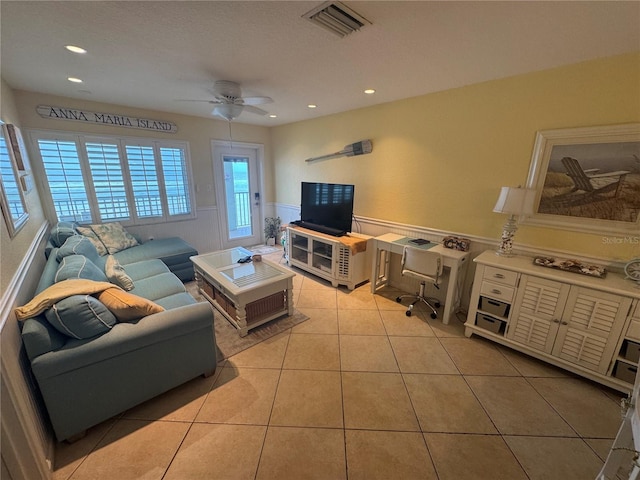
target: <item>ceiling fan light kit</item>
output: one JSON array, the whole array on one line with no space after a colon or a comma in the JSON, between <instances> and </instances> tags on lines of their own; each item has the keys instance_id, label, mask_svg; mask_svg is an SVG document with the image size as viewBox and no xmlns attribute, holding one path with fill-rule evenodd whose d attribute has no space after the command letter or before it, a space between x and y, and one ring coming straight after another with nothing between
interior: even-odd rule
<instances>
[{"instance_id":1,"label":"ceiling fan light kit","mask_svg":"<svg viewBox=\"0 0 640 480\"><path fill-rule=\"evenodd\" d=\"M219 105L215 105L211 113L216 116L223 118L230 122L236 118L242 113L243 109L243 105L229 104L221 104Z\"/></svg>"},{"instance_id":2,"label":"ceiling fan light kit","mask_svg":"<svg viewBox=\"0 0 640 480\"><path fill-rule=\"evenodd\" d=\"M242 97L242 93L240 85L236 82L225 80L219 80L214 83L212 92L214 99L210 100L181 100L185 101L205 102L214 105L212 115L220 117L230 122L239 116L245 111L260 115L267 115L268 112L255 106L258 105L272 103L273 101L270 97L262 96Z\"/></svg>"}]
</instances>

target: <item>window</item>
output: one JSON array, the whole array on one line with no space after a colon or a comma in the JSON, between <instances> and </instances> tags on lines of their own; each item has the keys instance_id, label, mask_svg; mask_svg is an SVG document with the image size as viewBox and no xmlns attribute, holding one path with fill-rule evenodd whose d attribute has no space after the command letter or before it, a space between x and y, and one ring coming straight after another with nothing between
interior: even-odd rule
<instances>
[{"instance_id":1,"label":"window","mask_svg":"<svg viewBox=\"0 0 640 480\"><path fill-rule=\"evenodd\" d=\"M34 134L48 182L53 207L58 220L75 221L82 223L96 223L112 221L134 224L192 218L194 213L187 144L183 142L149 141L141 139L100 137L36 132Z\"/></svg>"},{"instance_id":2,"label":"window","mask_svg":"<svg viewBox=\"0 0 640 480\"><path fill-rule=\"evenodd\" d=\"M11 237L26 223L28 216L25 202L17 173L17 167L10 151L6 133L6 125L2 125L2 132L0 132L0 205L4 216L8 230Z\"/></svg>"}]
</instances>

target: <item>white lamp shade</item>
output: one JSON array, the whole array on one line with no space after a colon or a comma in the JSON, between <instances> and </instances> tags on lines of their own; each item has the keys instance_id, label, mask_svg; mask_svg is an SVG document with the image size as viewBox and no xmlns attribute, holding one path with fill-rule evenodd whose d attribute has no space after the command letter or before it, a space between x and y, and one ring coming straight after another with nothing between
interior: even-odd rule
<instances>
[{"instance_id":1,"label":"white lamp shade","mask_svg":"<svg viewBox=\"0 0 640 480\"><path fill-rule=\"evenodd\" d=\"M529 214L533 213L533 209L536 191L533 189L529 189L517 187L502 187L498 200L493 210L495 212L499 213L519 215L524 214Z\"/></svg>"}]
</instances>

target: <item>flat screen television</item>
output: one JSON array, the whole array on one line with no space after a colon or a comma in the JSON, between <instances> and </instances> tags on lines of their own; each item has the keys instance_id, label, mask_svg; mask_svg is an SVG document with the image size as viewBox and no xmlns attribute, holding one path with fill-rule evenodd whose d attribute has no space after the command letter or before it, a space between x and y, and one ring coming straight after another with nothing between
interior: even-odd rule
<instances>
[{"instance_id":1,"label":"flat screen television","mask_svg":"<svg viewBox=\"0 0 640 480\"><path fill-rule=\"evenodd\" d=\"M354 191L354 185L302 182L301 191L301 225L313 229L336 235L340 235L351 231L353 213ZM327 227L327 231L318 228L314 226Z\"/></svg>"}]
</instances>

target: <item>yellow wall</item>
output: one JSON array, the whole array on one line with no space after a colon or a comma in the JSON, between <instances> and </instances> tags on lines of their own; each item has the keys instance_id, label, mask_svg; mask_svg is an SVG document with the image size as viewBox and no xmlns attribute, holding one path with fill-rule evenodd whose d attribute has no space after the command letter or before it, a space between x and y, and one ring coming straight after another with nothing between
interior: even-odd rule
<instances>
[{"instance_id":1,"label":"yellow wall","mask_svg":"<svg viewBox=\"0 0 640 480\"><path fill-rule=\"evenodd\" d=\"M526 184L535 136L538 130L632 123L640 121L640 52L474 85L273 128L272 137L277 203L299 205L299 181L317 181L356 184L354 214L362 216L488 238L497 238L506 217L492 212L500 187ZM605 245L601 235L583 234L563 230L522 225L517 233L516 242L542 248L556 249L617 260L625 260L640 255L640 244ZM338 151L348 144L370 138L374 144L372 154L305 163L304 159Z\"/></svg>"},{"instance_id":2,"label":"yellow wall","mask_svg":"<svg viewBox=\"0 0 640 480\"><path fill-rule=\"evenodd\" d=\"M0 253L1 257L0 274L0 296L5 292L7 288L44 221L44 216L37 190L33 188L25 197L29 219L19 232L12 239L9 236L4 219L0 220ZM14 93L4 80L0 80L1 92L0 117L5 122L21 127L22 125L15 99Z\"/></svg>"},{"instance_id":3,"label":"yellow wall","mask_svg":"<svg viewBox=\"0 0 640 480\"><path fill-rule=\"evenodd\" d=\"M100 103L23 91L15 91L16 101L25 128L81 132L106 135L159 138L189 142L193 174L197 188L196 201L198 207L206 207L216 205L211 146L211 140L229 140L229 126L226 121L160 112ZM39 116L36 111L37 105L47 105L63 107L82 108L87 110L174 122L178 128L177 133L173 134L110 126L88 124L80 122L46 119ZM270 136L268 128L233 122L231 128L233 140L238 142L259 143L265 145L265 198L274 198L273 188L272 169L270 163Z\"/></svg>"},{"instance_id":4,"label":"yellow wall","mask_svg":"<svg viewBox=\"0 0 640 480\"><path fill-rule=\"evenodd\" d=\"M355 215L487 238L497 238L506 217L491 212L500 187L524 184L527 178L535 136L538 130L640 122L640 52L460 88L269 129L232 123L234 140L265 144L265 201L299 206L299 181L320 181L356 184ZM223 121L124 107L21 91L13 91L3 83L3 110L19 116L22 127L74 131L114 135L163 137L189 141L195 181L200 187L196 197L198 207L216 206L215 191L206 187L214 184L210 140L228 138L228 124ZM516 237L516 243L623 261L640 254L640 245L607 243L598 235L522 225ZM40 118L35 109L40 103L173 121L179 126L175 135L112 127L96 127L76 122L56 121ZM341 150L345 145L367 138L373 141L374 148L372 154L305 163L304 159Z\"/></svg>"}]
</instances>

